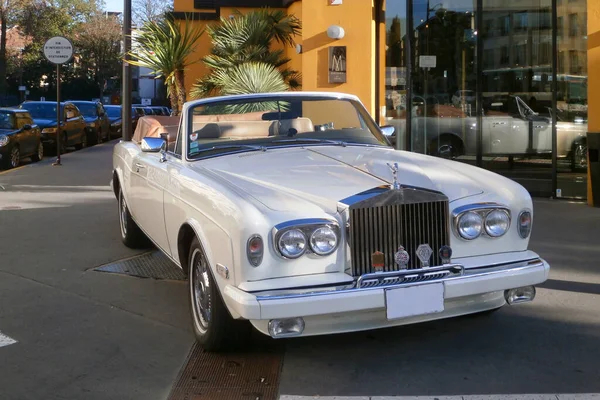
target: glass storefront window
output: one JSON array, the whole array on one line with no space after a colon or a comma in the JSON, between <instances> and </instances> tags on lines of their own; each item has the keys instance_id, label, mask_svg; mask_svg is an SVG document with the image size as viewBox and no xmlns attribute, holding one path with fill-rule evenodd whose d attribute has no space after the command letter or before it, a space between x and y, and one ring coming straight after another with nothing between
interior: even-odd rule
<instances>
[{"instance_id":1,"label":"glass storefront window","mask_svg":"<svg viewBox=\"0 0 600 400\"><path fill-rule=\"evenodd\" d=\"M586 0L558 1L556 26L553 30L552 0L421 0L386 0L385 20L386 28L386 67L385 88L386 124L395 126L400 148L478 165L516 180L537 196L585 197L586 185L587 78L586 27ZM553 36L556 32L558 44L556 69L553 69ZM556 171L551 160L555 150L558 164ZM556 83L557 89L554 103L553 90ZM560 190L553 194L554 184ZM553 70L558 72L554 83ZM553 141L553 129L558 140ZM412 95L407 99L407 88ZM407 127L407 115L411 122Z\"/></svg>"}]
</instances>

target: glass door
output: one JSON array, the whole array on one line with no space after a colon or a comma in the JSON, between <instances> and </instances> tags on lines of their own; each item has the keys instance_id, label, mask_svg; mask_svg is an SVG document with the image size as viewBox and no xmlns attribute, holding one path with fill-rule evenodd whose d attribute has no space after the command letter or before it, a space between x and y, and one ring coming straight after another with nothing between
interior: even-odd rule
<instances>
[{"instance_id":1,"label":"glass door","mask_svg":"<svg viewBox=\"0 0 600 400\"><path fill-rule=\"evenodd\" d=\"M477 151L476 73L476 55L475 2L471 0L446 0L441 2L425 0L413 0L413 52L411 81L412 85L411 124L411 151L447 158L474 163Z\"/></svg>"}]
</instances>

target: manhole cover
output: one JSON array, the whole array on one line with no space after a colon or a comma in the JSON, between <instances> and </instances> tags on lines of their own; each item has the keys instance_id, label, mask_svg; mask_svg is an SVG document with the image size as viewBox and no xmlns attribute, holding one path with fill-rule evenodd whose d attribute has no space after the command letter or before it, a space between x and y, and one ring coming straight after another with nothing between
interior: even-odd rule
<instances>
[{"instance_id":1,"label":"manhole cover","mask_svg":"<svg viewBox=\"0 0 600 400\"><path fill-rule=\"evenodd\" d=\"M283 346L278 343L274 345L271 339L265 337L266 340L257 338L251 350L238 353L207 353L196 343L193 347L183 368L180 372L174 385L168 400L277 400L281 366L283 357ZM262 335L255 331L254 335Z\"/></svg>"},{"instance_id":2,"label":"manhole cover","mask_svg":"<svg viewBox=\"0 0 600 400\"><path fill-rule=\"evenodd\" d=\"M187 280L183 271L159 251L157 250L148 253L94 268L94 271L122 274L144 278L149 278L167 280Z\"/></svg>"}]
</instances>

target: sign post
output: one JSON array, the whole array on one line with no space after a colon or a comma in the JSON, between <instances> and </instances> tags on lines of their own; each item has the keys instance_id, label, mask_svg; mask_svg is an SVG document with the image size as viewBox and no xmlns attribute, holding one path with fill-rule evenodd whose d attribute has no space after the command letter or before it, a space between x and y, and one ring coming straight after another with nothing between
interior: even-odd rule
<instances>
[{"instance_id":1,"label":"sign post","mask_svg":"<svg viewBox=\"0 0 600 400\"><path fill-rule=\"evenodd\" d=\"M56 65L57 93L56 135L57 149L57 160L52 165L57 166L61 166L61 141L62 143L61 125L62 119L60 103L60 66L65 63L69 62L72 58L73 54L73 45L67 38L60 36L55 36L46 41L43 49L45 58L50 62Z\"/></svg>"}]
</instances>

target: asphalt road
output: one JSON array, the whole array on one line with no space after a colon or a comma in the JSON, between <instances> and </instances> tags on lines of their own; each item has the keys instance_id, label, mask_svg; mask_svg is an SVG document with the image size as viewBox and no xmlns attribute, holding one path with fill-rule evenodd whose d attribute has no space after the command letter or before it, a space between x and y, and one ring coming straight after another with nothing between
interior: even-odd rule
<instances>
[{"instance_id":1,"label":"asphalt road","mask_svg":"<svg viewBox=\"0 0 600 400\"><path fill-rule=\"evenodd\" d=\"M109 187L112 144L108 143L65 155L62 167L52 167L49 160L0 174L0 399L165 399L192 345L184 283L139 278L94 272L92 268L137 254L120 244L116 204ZM531 247L549 261L552 267L550 280L540 289L534 303L505 308L488 316L467 317L403 327L343 335L286 340L279 394L284 398L307 396L438 396L460 395L600 393L600 211L575 202L535 200L535 222Z\"/></svg>"}]
</instances>

